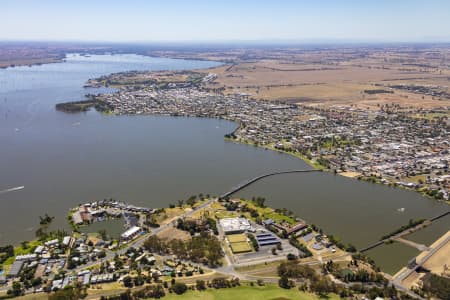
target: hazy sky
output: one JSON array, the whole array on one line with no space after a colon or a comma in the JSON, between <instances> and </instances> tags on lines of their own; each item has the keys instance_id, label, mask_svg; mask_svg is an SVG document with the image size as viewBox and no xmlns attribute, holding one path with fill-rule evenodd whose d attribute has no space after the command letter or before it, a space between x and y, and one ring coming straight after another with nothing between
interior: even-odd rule
<instances>
[{"instance_id":1,"label":"hazy sky","mask_svg":"<svg viewBox=\"0 0 450 300\"><path fill-rule=\"evenodd\" d=\"M107 41L158 41L285 40L310 41L333 40L368 41L450 41L450 0L372 0L347 0L275 1L191 0L162 0L158 1L130 0L117 1L111 0L0 0L0 40L66 40Z\"/></svg>"}]
</instances>

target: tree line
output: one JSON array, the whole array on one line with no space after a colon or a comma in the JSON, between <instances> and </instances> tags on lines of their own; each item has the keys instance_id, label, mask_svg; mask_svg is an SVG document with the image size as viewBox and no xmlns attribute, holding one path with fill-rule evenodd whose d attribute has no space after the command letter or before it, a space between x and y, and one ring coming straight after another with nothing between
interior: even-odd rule
<instances>
[{"instance_id":1,"label":"tree line","mask_svg":"<svg viewBox=\"0 0 450 300\"><path fill-rule=\"evenodd\" d=\"M155 235L148 238L144 243L144 248L149 251L160 254L171 254L175 255L180 259L190 260L194 262L201 263L214 267L221 265L221 259L223 256L221 245L218 239L214 236L204 232L197 236L192 237L192 239L185 241L178 239L167 241L156 236Z\"/></svg>"}]
</instances>

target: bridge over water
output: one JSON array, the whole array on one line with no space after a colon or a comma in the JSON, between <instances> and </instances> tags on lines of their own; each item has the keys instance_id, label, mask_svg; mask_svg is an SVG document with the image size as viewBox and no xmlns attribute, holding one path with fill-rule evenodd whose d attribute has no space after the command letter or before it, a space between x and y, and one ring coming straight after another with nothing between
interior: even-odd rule
<instances>
[{"instance_id":1,"label":"bridge over water","mask_svg":"<svg viewBox=\"0 0 450 300\"><path fill-rule=\"evenodd\" d=\"M446 211L446 212L439 214L436 216L427 220L426 220L422 223L412 228L409 228L399 233L387 238L373 243L359 250L362 253L377 247L387 242L399 240L400 238L399 242L407 241L405 240L402 241L401 237L412 233L421 229L426 225L428 226L429 225L433 222L446 216L450 214L450 211ZM417 248L421 246L423 245L412 245L412 242L410 246L412 246Z\"/></svg>"},{"instance_id":2,"label":"bridge over water","mask_svg":"<svg viewBox=\"0 0 450 300\"><path fill-rule=\"evenodd\" d=\"M219 199L223 199L228 197L237 192L254 183L264 178L272 176L284 174L299 173L321 172L323 170L311 169L302 170L297 170L283 171L273 172L261 175L245 181L236 186L232 188L227 192L219 196Z\"/></svg>"},{"instance_id":3,"label":"bridge over water","mask_svg":"<svg viewBox=\"0 0 450 300\"><path fill-rule=\"evenodd\" d=\"M298 170L280 171L268 173L247 180L232 188L227 192L219 196L218 200L226 198L260 180L272 176L286 174L299 173L303 173L320 172L323 170L311 169L301 169L303 170ZM447 211L425 221L414 228L409 228L404 231L382 240L377 241L357 251L362 253L377 247L387 242L398 240L400 242L409 242L400 238L405 235L406 235L418 230L422 229L424 224L428 225L437 220L446 216L450 214L450 211ZM413 243L410 243L410 246L419 247L424 245L413 245Z\"/></svg>"}]
</instances>

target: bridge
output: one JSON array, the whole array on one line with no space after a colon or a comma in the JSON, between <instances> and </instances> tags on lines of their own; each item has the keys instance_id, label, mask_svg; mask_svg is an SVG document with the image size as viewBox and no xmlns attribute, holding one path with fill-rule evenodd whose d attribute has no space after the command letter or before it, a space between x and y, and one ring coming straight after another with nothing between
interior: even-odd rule
<instances>
[{"instance_id":1,"label":"bridge","mask_svg":"<svg viewBox=\"0 0 450 300\"><path fill-rule=\"evenodd\" d=\"M412 228L409 228L399 233L387 238L373 243L359 250L358 252L362 253L377 247L385 243L395 241L401 242L405 244L416 248L422 251L426 250L424 245L418 244L401 238L404 236L412 233L421 229L425 226L429 225L433 222L446 216L450 214L450 210L440 214L434 217L424 221L424 222Z\"/></svg>"},{"instance_id":2,"label":"bridge","mask_svg":"<svg viewBox=\"0 0 450 300\"><path fill-rule=\"evenodd\" d=\"M394 276L392 282L397 288L402 287L402 282L407 278L414 272L418 272L423 266L427 261L429 259L450 242L450 232L448 232L440 239L433 244L431 249L427 250L427 253L421 252L425 254L421 257L420 255L410 262L410 264L405 268L404 268Z\"/></svg>"},{"instance_id":3,"label":"bridge","mask_svg":"<svg viewBox=\"0 0 450 300\"><path fill-rule=\"evenodd\" d=\"M303 170L297 170L283 171L273 172L261 175L245 181L234 187L233 187L227 192L219 196L219 200L222 199L226 198L237 192L254 183L264 178L266 178L272 176L284 174L299 173L321 172L323 170L311 169L305 169Z\"/></svg>"}]
</instances>

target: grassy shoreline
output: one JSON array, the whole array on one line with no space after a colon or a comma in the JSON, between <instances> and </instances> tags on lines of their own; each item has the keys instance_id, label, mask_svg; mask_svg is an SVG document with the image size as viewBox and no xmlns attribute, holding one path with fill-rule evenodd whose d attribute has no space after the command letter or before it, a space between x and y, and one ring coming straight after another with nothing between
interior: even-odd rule
<instances>
[{"instance_id":1,"label":"grassy shoreline","mask_svg":"<svg viewBox=\"0 0 450 300\"><path fill-rule=\"evenodd\" d=\"M250 142L246 140L239 139L236 139L225 137L225 141L232 142L237 144L241 144L251 146L258 147L267 150L275 151L276 152L290 155L302 160L306 163L311 167L317 170L319 170L326 171L327 169L322 165L317 162L318 161L311 160L304 156L299 153L290 152L279 149L276 148L270 145L258 145Z\"/></svg>"},{"instance_id":2,"label":"grassy shoreline","mask_svg":"<svg viewBox=\"0 0 450 300\"><path fill-rule=\"evenodd\" d=\"M331 170L322 165L318 162L314 160L309 159L300 153L284 151L285 150L278 149L271 145L260 145L250 142L246 140L229 138L230 137L224 137L225 141L251 146L258 147L264 149L273 151L293 156L303 161L314 169L323 171L331 173ZM360 177L352 177L343 175L340 173L334 173L337 175L344 176L342 177L358 180L380 185L397 188L418 193L426 198L435 200L436 201L442 201L450 206L450 201L445 201L436 199L427 194L426 191L414 189L392 183L390 184L383 184L380 180L372 181L370 177L358 176Z\"/></svg>"}]
</instances>

